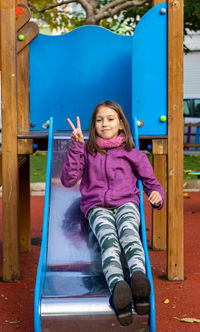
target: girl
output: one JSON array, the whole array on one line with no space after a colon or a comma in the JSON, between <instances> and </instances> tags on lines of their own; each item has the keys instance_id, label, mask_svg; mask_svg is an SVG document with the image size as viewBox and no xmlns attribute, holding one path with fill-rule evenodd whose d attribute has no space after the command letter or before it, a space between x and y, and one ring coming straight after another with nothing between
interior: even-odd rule
<instances>
[{"instance_id":1,"label":"girl","mask_svg":"<svg viewBox=\"0 0 200 332\"><path fill-rule=\"evenodd\" d=\"M137 185L138 177L142 180L144 189L153 208L161 209L164 203L164 191L153 174L152 168L145 154L134 147L128 122L122 109L117 103L110 101L104 101L97 104L93 112L88 142L84 143L79 117L77 117L77 129L69 118L68 121L73 130L71 135L72 143L68 150L66 162L64 163L61 178L62 184L67 187L72 187L81 179L80 189L81 193L81 209L88 220L89 224L99 243L101 249L102 267L111 295L109 301L111 306L114 310L121 325L128 325L132 323L131 304L133 298L135 304L135 308L138 314L145 314L149 313L150 284L146 276L144 252L139 233L140 222L139 203L139 191ZM121 253L121 247L123 248L130 272L130 284L124 280L123 270L120 259Z\"/></svg>"}]
</instances>

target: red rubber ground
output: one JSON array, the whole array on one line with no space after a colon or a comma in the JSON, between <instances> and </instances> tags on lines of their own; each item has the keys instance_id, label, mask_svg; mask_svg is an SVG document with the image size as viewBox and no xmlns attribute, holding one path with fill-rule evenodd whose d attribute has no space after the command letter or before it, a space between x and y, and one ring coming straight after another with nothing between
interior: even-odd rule
<instances>
[{"instance_id":1,"label":"red rubber ground","mask_svg":"<svg viewBox=\"0 0 200 332\"><path fill-rule=\"evenodd\" d=\"M200 319L200 193L191 193L190 198L184 199L184 214L185 218L184 222L185 228L185 276L186 280L181 282L172 282L166 281L166 252L154 252L150 250L150 257L154 282L156 301L156 308L157 332L196 331L200 331L200 323L189 323L181 322L175 318L195 318ZM33 322L34 288L38 261L40 249L39 242L42 231L42 226L44 198L36 197L31 198L31 225L32 249L30 253L21 254L20 259L22 280L14 283L8 283L0 282L0 332L22 331L30 332L34 331ZM0 276L2 276L2 231L1 200L0 203ZM146 218L147 228L150 228L151 211L145 200ZM147 239L150 239L150 231L148 231ZM169 303L163 303L168 298Z\"/></svg>"}]
</instances>

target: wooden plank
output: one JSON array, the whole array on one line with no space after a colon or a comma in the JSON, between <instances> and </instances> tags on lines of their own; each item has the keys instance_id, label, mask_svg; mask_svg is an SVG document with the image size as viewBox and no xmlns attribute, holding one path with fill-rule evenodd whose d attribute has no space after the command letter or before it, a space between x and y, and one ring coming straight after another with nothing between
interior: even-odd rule
<instances>
[{"instance_id":1,"label":"wooden plank","mask_svg":"<svg viewBox=\"0 0 200 332\"><path fill-rule=\"evenodd\" d=\"M30 176L30 157L26 155L26 161L19 169L19 195L20 199L19 204L19 239L20 251L22 252L26 252L31 250L31 229L30 224L31 226L30 219L30 180L29 182Z\"/></svg>"},{"instance_id":2,"label":"wooden plank","mask_svg":"<svg viewBox=\"0 0 200 332\"><path fill-rule=\"evenodd\" d=\"M31 12L30 10L26 5L22 4L18 4L18 6L23 8L24 10L23 14L19 15L16 20L16 31L18 31L30 20L31 16Z\"/></svg>"},{"instance_id":3,"label":"wooden plank","mask_svg":"<svg viewBox=\"0 0 200 332\"><path fill-rule=\"evenodd\" d=\"M15 0L1 0L1 68L2 78L1 82L2 90L2 180L3 184L2 191L2 206L3 228L3 281L11 281L20 279L19 253L18 240L18 168L17 145L17 75L16 62L17 58L16 49L15 9Z\"/></svg>"},{"instance_id":4,"label":"wooden plank","mask_svg":"<svg viewBox=\"0 0 200 332\"><path fill-rule=\"evenodd\" d=\"M0 55L1 53L1 9L0 11ZM0 71L1 69L1 55L0 57Z\"/></svg>"},{"instance_id":5,"label":"wooden plank","mask_svg":"<svg viewBox=\"0 0 200 332\"><path fill-rule=\"evenodd\" d=\"M166 250L167 244L166 240L167 238L167 199L165 199L165 203L162 209L163 210L158 210L152 209L152 248L155 250ZM154 154L153 157L153 163L154 173L156 177L162 186L166 194L167 172L167 155L165 154Z\"/></svg>"},{"instance_id":6,"label":"wooden plank","mask_svg":"<svg viewBox=\"0 0 200 332\"><path fill-rule=\"evenodd\" d=\"M153 6L155 6L161 3L166 2L166 0L153 0Z\"/></svg>"},{"instance_id":7,"label":"wooden plank","mask_svg":"<svg viewBox=\"0 0 200 332\"><path fill-rule=\"evenodd\" d=\"M29 48L28 46L22 50L17 56L18 70L17 72L18 76L18 127L18 132L21 131L30 131L29 120L29 68Z\"/></svg>"},{"instance_id":8,"label":"wooden plank","mask_svg":"<svg viewBox=\"0 0 200 332\"><path fill-rule=\"evenodd\" d=\"M19 237L20 251L23 252L30 251L31 236L30 233L30 187L29 160L29 156L26 156L26 163L20 168L19 173L19 182L20 186L19 195L20 199L19 212ZM18 131L28 132L30 130L29 121L30 123L29 114L29 48L27 45L18 55L17 59L18 65ZM18 144L18 153L22 152L27 153L32 153L33 149L33 140L28 139L24 146L21 152ZM27 0L21 0L20 3L27 7ZM29 148L25 151L24 149ZM22 141L18 139L19 142Z\"/></svg>"},{"instance_id":9,"label":"wooden plank","mask_svg":"<svg viewBox=\"0 0 200 332\"><path fill-rule=\"evenodd\" d=\"M183 225L183 124L183 43L183 0L168 0L168 270L167 272L169 280L184 280L184 241L183 237L184 233Z\"/></svg>"},{"instance_id":10,"label":"wooden plank","mask_svg":"<svg viewBox=\"0 0 200 332\"><path fill-rule=\"evenodd\" d=\"M39 32L39 28L37 24L33 22L28 22L27 24L20 29L17 33L17 51L18 53L24 49L38 34ZM24 37L24 39L23 40L19 40L19 35L23 35Z\"/></svg>"},{"instance_id":11,"label":"wooden plank","mask_svg":"<svg viewBox=\"0 0 200 332\"><path fill-rule=\"evenodd\" d=\"M18 139L18 155L20 155L33 154L33 140L31 139Z\"/></svg>"},{"instance_id":12,"label":"wooden plank","mask_svg":"<svg viewBox=\"0 0 200 332\"><path fill-rule=\"evenodd\" d=\"M200 123L186 123L185 122L184 127L200 127Z\"/></svg>"},{"instance_id":13,"label":"wooden plank","mask_svg":"<svg viewBox=\"0 0 200 332\"><path fill-rule=\"evenodd\" d=\"M159 155L167 154L168 145L167 144L167 140L165 139L159 139L155 140L152 140L152 152L153 156L155 154L161 154Z\"/></svg>"},{"instance_id":14,"label":"wooden plank","mask_svg":"<svg viewBox=\"0 0 200 332\"><path fill-rule=\"evenodd\" d=\"M184 143L184 147L200 147L200 144L194 143Z\"/></svg>"},{"instance_id":15,"label":"wooden plank","mask_svg":"<svg viewBox=\"0 0 200 332\"><path fill-rule=\"evenodd\" d=\"M18 159L18 167L20 168L23 164L27 162L27 156L19 156Z\"/></svg>"}]
</instances>

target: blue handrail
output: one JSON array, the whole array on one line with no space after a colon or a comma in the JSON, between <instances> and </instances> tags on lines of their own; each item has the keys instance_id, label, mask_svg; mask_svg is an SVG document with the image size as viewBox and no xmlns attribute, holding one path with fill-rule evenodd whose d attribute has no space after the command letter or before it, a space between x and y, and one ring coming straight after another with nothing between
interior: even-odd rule
<instances>
[{"instance_id":1,"label":"blue handrail","mask_svg":"<svg viewBox=\"0 0 200 332\"><path fill-rule=\"evenodd\" d=\"M147 243L146 235L145 218L144 208L143 191L142 181L139 178L138 182L138 186L140 191L140 204L141 224L141 236L145 254L146 266L147 276L149 280L151 286L150 305L150 332L155 332L156 330L155 309L155 296L154 291L153 280L151 271L151 267L149 257ZM139 144L138 129L137 120L135 117L133 120L133 135L136 148L139 149Z\"/></svg>"},{"instance_id":2,"label":"blue handrail","mask_svg":"<svg viewBox=\"0 0 200 332\"><path fill-rule=\"evenodd\" d=\"M41 332L41 314L40 310L41 306L41 295L43 287L45 276L47 261L47 248L48 236L49 214L50 205L51 183L51 175L52 163L53 141L53 118L50 118L49 125L48 148L46 178L45 202L44 207L43 226L42 239L40 255L37 273L35 289L34 304L34 324L35 332Z\"/></svg>"}]
</instances>

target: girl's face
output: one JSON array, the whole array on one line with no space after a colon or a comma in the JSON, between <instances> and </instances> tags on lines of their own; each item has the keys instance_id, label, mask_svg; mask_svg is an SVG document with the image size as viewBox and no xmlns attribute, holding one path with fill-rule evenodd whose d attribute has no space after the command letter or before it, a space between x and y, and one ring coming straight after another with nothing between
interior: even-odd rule
<instances>
[{"instance_id":1,"label":"girl's face","mask_svg":"<svg viewBox=\"0 0 200 332\"><path fill-rule=\"evenodd\" d=\"M120 120L116 111L111 108L107 106L100 106L96 114L95 127L97 135L101 137L101 138L108 139L115 138L119 135L119 131L123 129L122 124Z\"/></svg>"}]
</instances>

